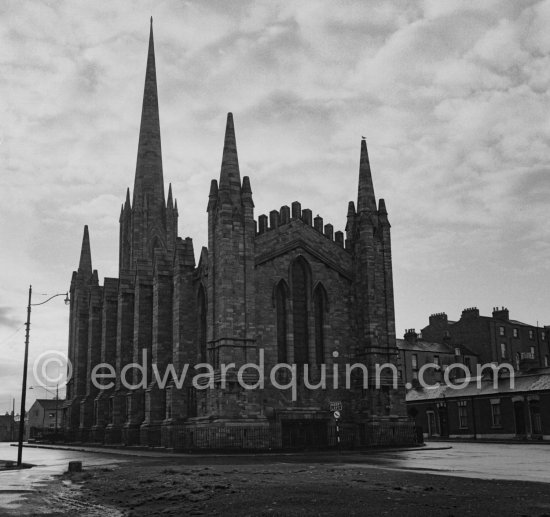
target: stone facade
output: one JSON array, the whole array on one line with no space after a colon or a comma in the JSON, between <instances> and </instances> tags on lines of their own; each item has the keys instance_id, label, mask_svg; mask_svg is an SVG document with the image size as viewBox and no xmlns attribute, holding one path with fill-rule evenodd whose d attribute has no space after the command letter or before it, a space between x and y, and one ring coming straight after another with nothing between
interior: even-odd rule
<instances>
[{"instance_id":1,"label":"stone facade","mask_svg":"<svg viewBox=\"0 0 550 517\"><path fill-rule=\"evenodd\" d=\"M378 364L398 365L395 331L390 228L384 200L376 204L366 143L361 141L358 201L349 203L345 236L296 201L255 219L250 179L240 175L233 115L228 114L219 180L212 180L208 201L208 247L202 248L197 265L192 240L178 237L178 209L170 186L166 200L164 189L153 36L151 28L133 196L128 189L120 216L119 279L106 278L102 287L92 266L88 228L84 232L80 264L72 279L69 342L69 356L75 371L68 384L65 423L68 436L85 441L189 448L196 447L224 448L234 442L248 448L290 447L312 441L321 446L333 443L335 425L330 402L342 403L340 426L352 444L384 443L413 441L414 432L406 417L404 387L395 385L387 367L376 390L374 373ZM237 369L248 362L258 364L263 356L266 379L264 388L244 389L237 376ZM298 381L294 397L292 388L278 389L270 382L269 373L277 363L296 364ZM334 366L338 366L343 377L346 363L364 365L370 376L366 387L357 368L348 389L343 379L334 390ZM104 379L105 390L92 387L90 381L94 366L102 362L113 365L114 379ZM202 363L212 365L214 390L191 383L195 366ZM180 384L174 378L165 386L160 385L153 368L162 376L172 366L178 377L188 364L189 374ZM147 368L134 368L126 376L133 384L131 389L120 380L130 362L142 364L147 357ZM310 389L305 384L319 381L326 367L327 389ZM249 386L259 381L256 370L245 369L243 379ZM292 374L287 370L277 372L277 383L286 384ZM223 365L236 364L225 376Z\"/></svg>"}]
</instances>

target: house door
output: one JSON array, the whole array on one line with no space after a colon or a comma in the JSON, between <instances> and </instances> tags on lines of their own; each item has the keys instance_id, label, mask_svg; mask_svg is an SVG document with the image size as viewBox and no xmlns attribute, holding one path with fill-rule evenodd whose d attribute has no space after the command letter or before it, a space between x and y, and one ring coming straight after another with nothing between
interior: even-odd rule
<instances>
[{"instance_id":1,"label":"house door","mask_svg":"<svg viewBox=\"0 0 550 517\"><path fill-rule=\"evenodd\" d=\"M436 418L435 417L435 413L432 411L427 411L428 427L428 435L430 436L434 436L439 435L439 430L437 426Z\"/></svg>"},{"instance_id":2,"label":"house door","mask_svg":"<svg viewBox=\"0 0 550 517\"><path fill-rule=\"evenodd\" d=\"M439 416L440 435L443 437L449 437L448 420L447 406L445 405L441 407L440 407L438 412Z\"/></svg>"},{"instance_id":3,"label":"house door","mask_svg":"<svg viewBox=\"0 0 550 517\"><path fill-rule=\"evenodd\" d=\"M516 401L514 404L514 408L515 426L517 435L526 435L525 418L524 407L524 403L520 401Z\"/></svg>"},{"instance_id":4,"label":"house door","mask_svg":"<svg viewBox=\"0 0 550 517\"><path fill-rule=\"evenodd\" d=\"M531 433L534 435L538 435L542 434L542 425L540 412L539 401L537 400L531 400L529 404L530 415L531 421L531 428L532 426Z\"/></svg>"}]
</instances>

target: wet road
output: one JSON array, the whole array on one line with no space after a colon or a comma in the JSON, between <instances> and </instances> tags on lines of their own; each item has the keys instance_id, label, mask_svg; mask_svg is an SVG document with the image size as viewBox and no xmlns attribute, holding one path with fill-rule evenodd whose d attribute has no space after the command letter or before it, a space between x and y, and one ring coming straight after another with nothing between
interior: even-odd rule
<instances>
[{"instance_id":1,"label":"wet road","mask_svg":"<svg viewBox=\"0 0 550 517\"><path fill-rule=\"evenodd\" d=\"M445 443L430 443L424 448L415 450L368 452L346 452L339 455L334 452L326 453L274 454L228 456L220 455L183 455L136 451L124 451L120 454L99 449L95 452L89 452L32 448L23 448L23 462L37 465L30 469L11 471L0 471L0 508L13 508L24 493L34 490L54 475L64 473L70 460L81 460L85 466L102 466L137 460L144 457L157 458L166 458L166 461L197 465L202 464L258 464L264 465L282 463L335 463L363 468L406 471L473 478L531 481L550 483L550 444L513 444ZM17 448L0 442L0 460L17 460Z\"/></svg>"},{"instance_id":2,"label":"wet road","mask_svg":"<svg viewBox=\"0 0 550 517\"><path fill-rule=\"evenodd\" d=\"M34 490L42 483L50 479L55 475L61 474L67 470L69 461L78 460L89 466L107 465L127 461L132 458L125 458L118 455L87 453L75 451L29 448L23 447L23 463L36 465L32 468L0 471L0 508L13 509L22 495ZM17 462L17 447L13 447L8 443L0 443L0 460Z\"/></svg>"},{"instance_id":3,"label":"wet road","mask_svg":"<svg viewBox=\"0 0 550 517\"><path fill-rule=\"evenodd\" d=\"M450 443L437 442L429 444L426 450L385 453L381 452L369 457L365 465L388 469L405 470L435 474L486 479L499 479L541 482L550 483L550 444L524 444ZM449 446L453 448L445 450L430 450L430 447Z\"/></svg>"}]
</instances>

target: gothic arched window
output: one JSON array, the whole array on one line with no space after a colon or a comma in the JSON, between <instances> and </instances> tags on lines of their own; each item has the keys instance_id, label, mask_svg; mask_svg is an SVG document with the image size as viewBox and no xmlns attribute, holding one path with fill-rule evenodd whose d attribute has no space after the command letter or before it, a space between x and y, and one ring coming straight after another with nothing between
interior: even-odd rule
<instances>
[{"instance_id":1,"label":"gothic arched window","mask_svg":"<svg viewBox=\"0 0 550 517\"><path fill-rule=\"evenodd\" d=\"M324 327L326 318L325 314L327 311L327 296L326 291L320 283L315 289L313 296L315 328L315 351L316 363L320 364L324 363L325 357L325 342Z\"/></svg>"},{"instance_id":2,"label":"gothic arched window","mask_svg":"<svg viewBox=\"0 0 550 517\"><path fill-rule=\"evenodd\" d=\"M275 295L276 321L278 361L280 363L287 363L287 290L284 281L280 281L275 288Z\"/></svg>"},{"instance_id":3,"label":"gothic arched window","mask_svg":"<svg viewBox=\"0 0 550 517\"><path fill-rule=\"evenodd\" d=\"M198 294L198 338L199 352L200 362L204 363L207 362L207 341L206 318L207 309L206 308L206 298L203 286L200 286Z\"/></svg>"},{"instance_id":4,"label":"gothic arched window","mask_svg":"<svg viewBox=\"0 0 550 517\"><path fill-rule=\"evenodd\" d=\"M294 360L297 365L309 364L308 329L308 265L306 261L301 257L293 262L291 270L293 313Z\"/></svg>"}]
</instances>

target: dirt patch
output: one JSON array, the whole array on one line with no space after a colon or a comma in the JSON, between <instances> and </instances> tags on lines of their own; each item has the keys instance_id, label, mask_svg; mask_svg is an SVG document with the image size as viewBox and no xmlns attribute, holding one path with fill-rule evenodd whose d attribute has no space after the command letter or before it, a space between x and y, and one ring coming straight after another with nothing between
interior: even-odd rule
<instances>
[{"instance_id":1,"label":"dirt patch","mask_svg":"<svg viewBox=\"0 0 550 517\"><path fill-rule=\"evenodd\" d=\"M270 465L182 465L183 459L168 461L142 461L113 468L92 469L68 478L79 489L70 497L81 503L119 509L122 515L133 517L163 515L316 516L353 516L376 515L437 517L493 515L508 516L550 517L550 492L548 484L482 480L387 470L361 465L339 464L293 464L277 463ZM83 506L79 515L97 515L87 513Z\"/></svg>"}]
</instances>

